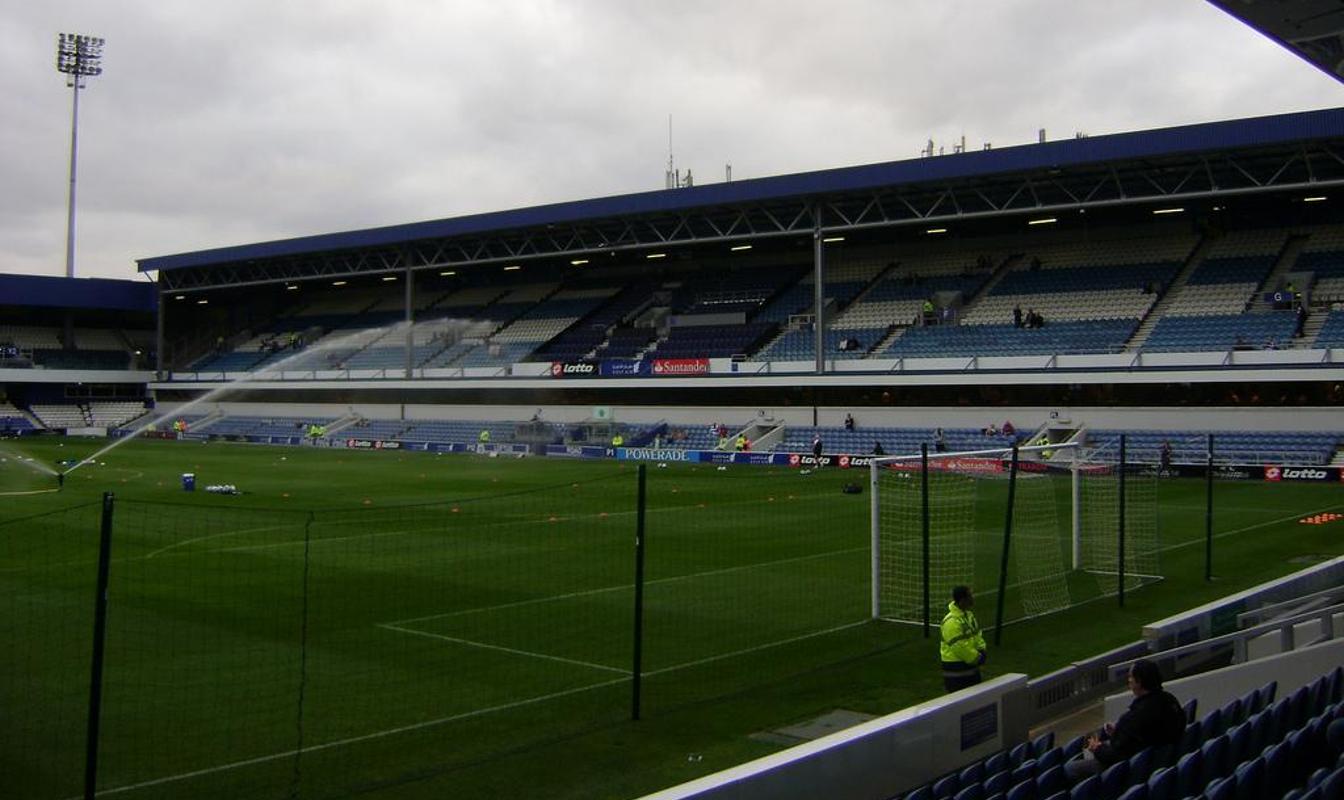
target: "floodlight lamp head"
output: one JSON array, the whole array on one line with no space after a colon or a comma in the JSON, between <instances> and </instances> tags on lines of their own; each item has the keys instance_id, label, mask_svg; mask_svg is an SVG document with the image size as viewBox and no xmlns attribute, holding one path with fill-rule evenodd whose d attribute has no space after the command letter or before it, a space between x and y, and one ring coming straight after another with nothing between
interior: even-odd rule
<instances>
[{"instance_id":1,"label":"floodlight lamp head","mask_svg":"<svg viewBox=\"0 0 1344 800\"><path fill-rule=\"evenodd\" d=\"M63 33L58 36L57 58L56 66L59 72L78 77L88 77L100 75L102 71L101 63L102 49L106 41L99 37Z\"/></svg>"}]
</instances>

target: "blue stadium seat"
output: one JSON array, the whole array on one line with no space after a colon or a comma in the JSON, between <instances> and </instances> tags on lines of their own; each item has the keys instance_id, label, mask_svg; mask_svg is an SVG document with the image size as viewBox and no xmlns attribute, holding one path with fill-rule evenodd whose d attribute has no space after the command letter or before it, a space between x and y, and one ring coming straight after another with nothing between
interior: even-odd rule
<instances>
[{"instance_id":1,"label":"blue stadium seat","mask_svg":"<svg viewBox=\"0 0 1344 800\"><path fill-rule=\"evenodd\" d=\"M1206 743L1223 732L1224 728L1223 718L1221 709L1215 709L1208 714L1199 722L1200 726L1200 740L1201 744Z\"/></svg>"},{"instance_id":2,"label":"blue stadium seat","mask_svg":"<svg viewBox=\"0 0 1344 800\"><path fill-rule=\"evenodd\" d=\"M1035 738L1031 743L1033 755L1038 759L1054 747L1054 742L1055 736L1053 731L1049 731Z\"/></svg>"},{"instance_id":3,"label":"blue stadium seat","mask_svg":"<svg viewBox=\"0 0 1344 800\"><path fill-rule=\"evenodd\" d=\"M955 794L953 800L983 800L984 794L983 787L978 781L969 785L963 786L963 788Z\"/></svg>"},{"instance_id":4,"label":"blue stadium seat","mask_svg":"<svg viewBox=\"0 0 1344 800\"><path fill-rule=\"evenodd\" d=\"M1070 800L1097 800L1100 781L1099 776L1090 776L1074 785L1070 791L1069 796Z\"/></svg>"},{"instance_id":5,"label":"blue stadium seat","mask_svg":"<svg viewBox=\"0 0 1344 800\"><path fill-rule=\"evenodd\" d=\"M1131 786L1119 795L1118 800L1148 800L1148 793L1146 784L1142 783L1138 783Z\"/></svg>"},{"instance_id":6,"label":"blue stadium seat","mask_svg":"<svg viewBox=\"0 0 1344 800\"><path fill-rule=\"evenodd\" d=\"M1283 698L1270 707L1273 718L1272 739L1277 742L1281 742L1295 726L1292 722L1292 705L1289 698Z\"/></svg>"},{"instance_id":7,"label":"blue stadium seat","mask_svg":"<svg viewBox=\"0 0 1344 800\"><path fill-rule=\"evenodd\" d=\"M977 762L965 768L959 773L960 784L963 786L968 786L973 783L978 783L982 781L985 776L985 770L983 762Z\"/></svg>"},{"instance_id":8,"label":"blue stadium seat","mask_svg":"<svg viewBox=\"0 0 1344 800\"><path fill-rule=\"evenodd\" d=\"M1129 785L1128 761L1121 761L1115 763L1103 770L1099 776L1098 793L1101 798L1115 798Z\"/></svg>"},{"instance_id":9,"label":"blue stadium seat","mask_svg":"<svg viewBox=\"0 0 1344 800\"><path fill-rule=\"evenodd\" d=\"M930 786L926 785L913 790L904 796L903 800L933 800L932 790Z\"/></svg>"},{"instance_id":10,"label":"blue stadium seat","mask_svg":"<svg viewBox=\"0 0 1344 800\"><path fill-rule=\"evenodd\" d=\"M1030 780L1034 780L1039 772L1037 763L1034 759L1028 758L1011 771L1011 783L1016 784L1022 781Z\"/></svg>"},{"instance_id":11,"label":"blue stadium seat","mask_svg":"<svg viewBox=\"0 0 1344 800\"><path fill-rule=\"evenodd\" d=\"M1202 754L1200 750L1196 749L1182 756L1177 763L1177 796L1183 798L1199 793L1204 784L1202 780Z\"/></svg>"},{"instance_id":12,"label":"blue stadium seat","mask_svg":"<svg viewBox=\"0 0 1344 800\"><path fill-rule=\"evenodd\" d=\"M1227 762L1232 765L1236 765L1255 754L1251 749L1251 726L1243 722L1230 729L1227 734L1229 744Z\"/></svg>"},{"instance_id":13,"label":"blue stadium seat","mask_svg":"<svg viewBox=\"0 0 1344 800\"><path fill-rule=\"evenodd\" d=\"M1038 797L1046 797L1069 788L1069 782L1062 766L1053 766L1040 773L1036 780L1036 793Z\"/></svg>"},{"instance_id":14,"label":"blue stadium seat","mask_svg":"<svg viewBox=\"0 0 1344 800\"><path fill-rule=\"evenodd\" d=\"M1227 776L1230 770L1228 759L1229 749L1228 739L1226 735L1221 735L1205 742L1201 747L1202 761L1201 779L1206 784L1211 783L1213 780Z\"/></svg>"},{"instance_id":15,"label":"blue stadium seat","mask_svg":"<svg viewBox=\"0 0 1344 800\"><path fill-rule=\"evenodd\" d=\"M1229 777L1215 780L1206 785L1202 794L1205 800L1235 800L1236 784L1235 779Z\"/></svg>"},{"instance_id":16,"label":"blue stadium seat","mask_svg":"<svg viewBox=\"0 0 1344 800\"><path fill-rule=\"evenodd\" d=\"M1292 778L1288 749L1281 744L1275 743L1265 748L1261 753L1265 763L1264 778L1267 785L1275 787L1289 786Z\"/></svg>"},{"instance_id":17,"label":"blue stadium seat","mask_svg":"<svg viewBox=\"0 0 1344 800\"><path fill-rule=\"evenodd\" d=\"M1185 711L1185 723L1195 722L1195 711L1199 709L1199 698L1192 698L1185 702L1185 706L1181 706L1181 710Z\"/></svg>"},{"instance_id":18,"label":"blue stadium seat","mask_svg":"<svg viewBox=\"0 0 1344 800\"><path fill-rule=\"evenodd\" d=\"M1033 751L1031 743L1024 742L1012 748L1009 752L1009 762L1013 767L1017 767L1027 760L1033 757Z\"/></svg>"},{"instance_id":19,"label":"blue stadium seat","mask_svg":"<svg viewBox=\"0 0 1344 800\"><path fill-rule=\"evenodd\" d=\"M986 795L1006 792L1013 784L1011 778L1011 772L1008 770L1002 770L984 779L983 784Z\"/></svg>"},{"instance_id":20,"label":"blue stadium seat","mask_svg":"<svg viewBox=\"0 0 1344 800\"><path fill-rule=\"evenodd\" d=\"M1271 681L1257 689L1254 703L1256 712L1260 712L1269 707L1274 700L1277 689L1277 681Z\"/></svg>"},{"instance_id":21,"label":"blue stadium seat","mask_svg":"<svg viewBox=\"0 0 1344 800\"><path fill-rule=\"evenodd\" d=\"M1154 764L1155 750L1151 747L1147 747L1131 756L1128 762L1128 774L1134 776L1141 776L1146 778L1152 771Z\"/></svg>"},{"instance_id":22,"label":"blue stadium seat","mask_svg":"<svg viewBox=\"0 0 1344 800\"><path fill-rule=\"evenodd\" d=\"M1166 767L1155 770L1148 778L1147 783L1149 800L1180 800L1177 796L1177 773L1175 768Z\"/></svg>"},{"instance_id":23,"label":"blue stadium seat","mask_svg":"<svg viewBox=\"0 0 1344 800\"><path fill-rule=\"evenodd\" d=\"M1192 722L1185 727L1179 747L1179 754L1182 755L1196 751L1202 743L1202 726L1197 722Z\"/></svg>"},{"instance_id":24,"label":"blue stadium seat","mask_svg":"<svg viewBox=\"0 0 1344 800\"><path fill-rule=\"evenodd\" d=\"M961 788L958 774L951 774L935 782L932 786L932 795L935 800L939 798L947 798L951 797Z\"/></svg>"},{"instance_id":25,"label":"blue stadium seat","mask_svg":"<svg viewBox=\"0 0 1344 800\"><path fill-rule=\"evenodd\" d=\"M1081 753L1086 740L1086 736L1080 735L1073 738L1062 747L1063 760L1066 761Z\"/></svg>"},{"instance_id":26,"label":"blue stadium seat","mask_svg":"<svg viewBox=\"0 0 1344 800\"><path fill-rule=\"evenodd\" d=\"M1344 799L1344 767L1337 767L1330 773L1320 785L1323 796L1328 800L1339 800Z\"/></svg>"},{"instance_id":27,"label":"blue stadium seat","mask_svg":"<svg viewBox=\"0 0 1344 800\"><path fill-rule=\"evenodd\" d=\"M996 773L1004 771L1010 767L1009 758L1009 754L1005 752L1000 752L992 755L985 760L985 771L987 775L992 775Z\"/></svg>"},{"instance_id":28,"label":"blue stadium seat","mask_svg":"<svg viewBox=\"0 0 1344 800\"><path fill-rule=\"evenodd\" d=\"M1065 761L1062 748L1051 748L1044 752L1037 760L1038 769L1043 772L1061 764Z\"/></svg>"},{"instance_id":29,"label":"blue stadium seat","mask_svg":"<svg viewBox=\"0 0 1344 800\"><path fill-rule=\"evenodd\" d=\"M1243 710L1240 698L1234 698L1226 703L1220 710L1225 730L1243 722Z\"/></svg>"},{"instance_id":30,"label":"blue stadium seat","mask_svg":"<svg viewBox=\"0 0 1344 800\"><path fill-rule=\"evenodd\" d=\"M1263 758L1259 757L1244 762L1237 766L1234 775L1236 790L1235 794L1237 800L1257 800L1265 795L1268 787L1265 783L1265 762Z\"/></svg>"},{"instance_id":31,"label":"blue stadium seat","mask_svg":"<svg viewBox=\"0 0 1344 800\"><path fill-rule=\"evenodd\" d=\"M1249 720L1250 730L1249 745L1251 753L1259 753L1272 742L1273 722L1272 714L1267 711L1262 711L1254 716Z\"/></svg>"},{"instance_id":32,"label":"blue stadium seat","mask_svg":"<svg viewBox=\"0 0 1344 800\"><path fill-rule=\"evenodd\" d=\"M1035 796L1035 784L1034 780L1024 780L1011 788L1005 795L1005 800L1034 800Z\"/></svg>"}]
</instances>

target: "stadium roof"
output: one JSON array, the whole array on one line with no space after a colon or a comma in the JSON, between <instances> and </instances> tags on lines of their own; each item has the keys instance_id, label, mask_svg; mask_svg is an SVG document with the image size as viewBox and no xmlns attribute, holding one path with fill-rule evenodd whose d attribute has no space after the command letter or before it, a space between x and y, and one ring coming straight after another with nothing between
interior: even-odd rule
<instances>
[{"instance_id":1,"label":"stadium roof","mask_svg":"<svg viewBox=\"0 0 1344 800\"><path fill-rule=\"evenodd\" d=\"M154 284L144 281L0 274L0 305L8 306L62 309L84 309L141 312L153 312L157 307L158 291Z\"/></svg>"},{"instance_id":2,"label":"stadium roof","mask_svg":"<svg viewBox=\"0 0 1344 800\"><path fill-rule=\"evenodd\" d=\"M1338 0L1207 0L1214 5L1270 38L1338 81L1344 82L1344 5Z\"/></svg>"},{"instance_id":3,"label":"stadium roof","mask_svg":"<svg viewBox=\"0 0 1344 800\"><path fill-rule=\"evenodd\" d=\"M1344 107L1099 136L576 201L444 219L341 232L140 259L140 271L158 271L161 288L180 290L457 264L467 264L706 241L839 230L990 215L1344 184Z\"/></svg>"}]
</instances>

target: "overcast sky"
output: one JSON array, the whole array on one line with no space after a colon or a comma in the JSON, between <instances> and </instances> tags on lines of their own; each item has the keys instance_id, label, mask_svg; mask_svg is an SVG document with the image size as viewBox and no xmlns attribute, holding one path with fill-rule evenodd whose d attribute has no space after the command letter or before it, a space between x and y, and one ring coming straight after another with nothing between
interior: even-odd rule
<instances>
[{"instance_id":1,"label":"overcast sky","mask_svg":"<svg viewBox=\"0 0 1344 800\"><path fill-rule=\"evenodd\" d=\"M917 157L925 141L1002 146L1032 142L1042 127L1055 139L1344 105L1344 87L1202 0L302 0L41 0L0 1L0 272L64 275L71 93L53 64L59 31L106 37L103 72L80 95L76 275L136 278L135 259L214 247L663 188L670 114L677 167L694 171L698 185L723 180L727 162L737 179Z\"/></svg>"}]
</instances>

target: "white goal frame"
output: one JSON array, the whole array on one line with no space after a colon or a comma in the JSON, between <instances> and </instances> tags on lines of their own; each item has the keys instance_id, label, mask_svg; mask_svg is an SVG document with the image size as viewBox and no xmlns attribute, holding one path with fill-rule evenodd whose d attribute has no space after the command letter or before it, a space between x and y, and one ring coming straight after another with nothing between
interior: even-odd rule
<instances>
[{"instance_id":1,"label":"white goal frame","mask_svg":"<svg viewBox=\"0 0 1344 800\"><path fill-rule=\"evenodd\" d=\"M925 459L942 461L955 458L1012 458L1013 446L986 449L946 452L926 452L907 455L876 456L869 462L870 528L870 614L872 619L880 619L881 563L881 508L879 478L886 465L921 461ZM1071 473L1071 540L1072 564L1074 569L1080 568L1082 557L1081 528L1081 486L1078 465L1078 453L1082 451L1082 444L1073 441L1016 447L1017 455L1049 452L1053 455L1066 450L1070 456L1068 465Z\"/></svg>"}]
</instances>

